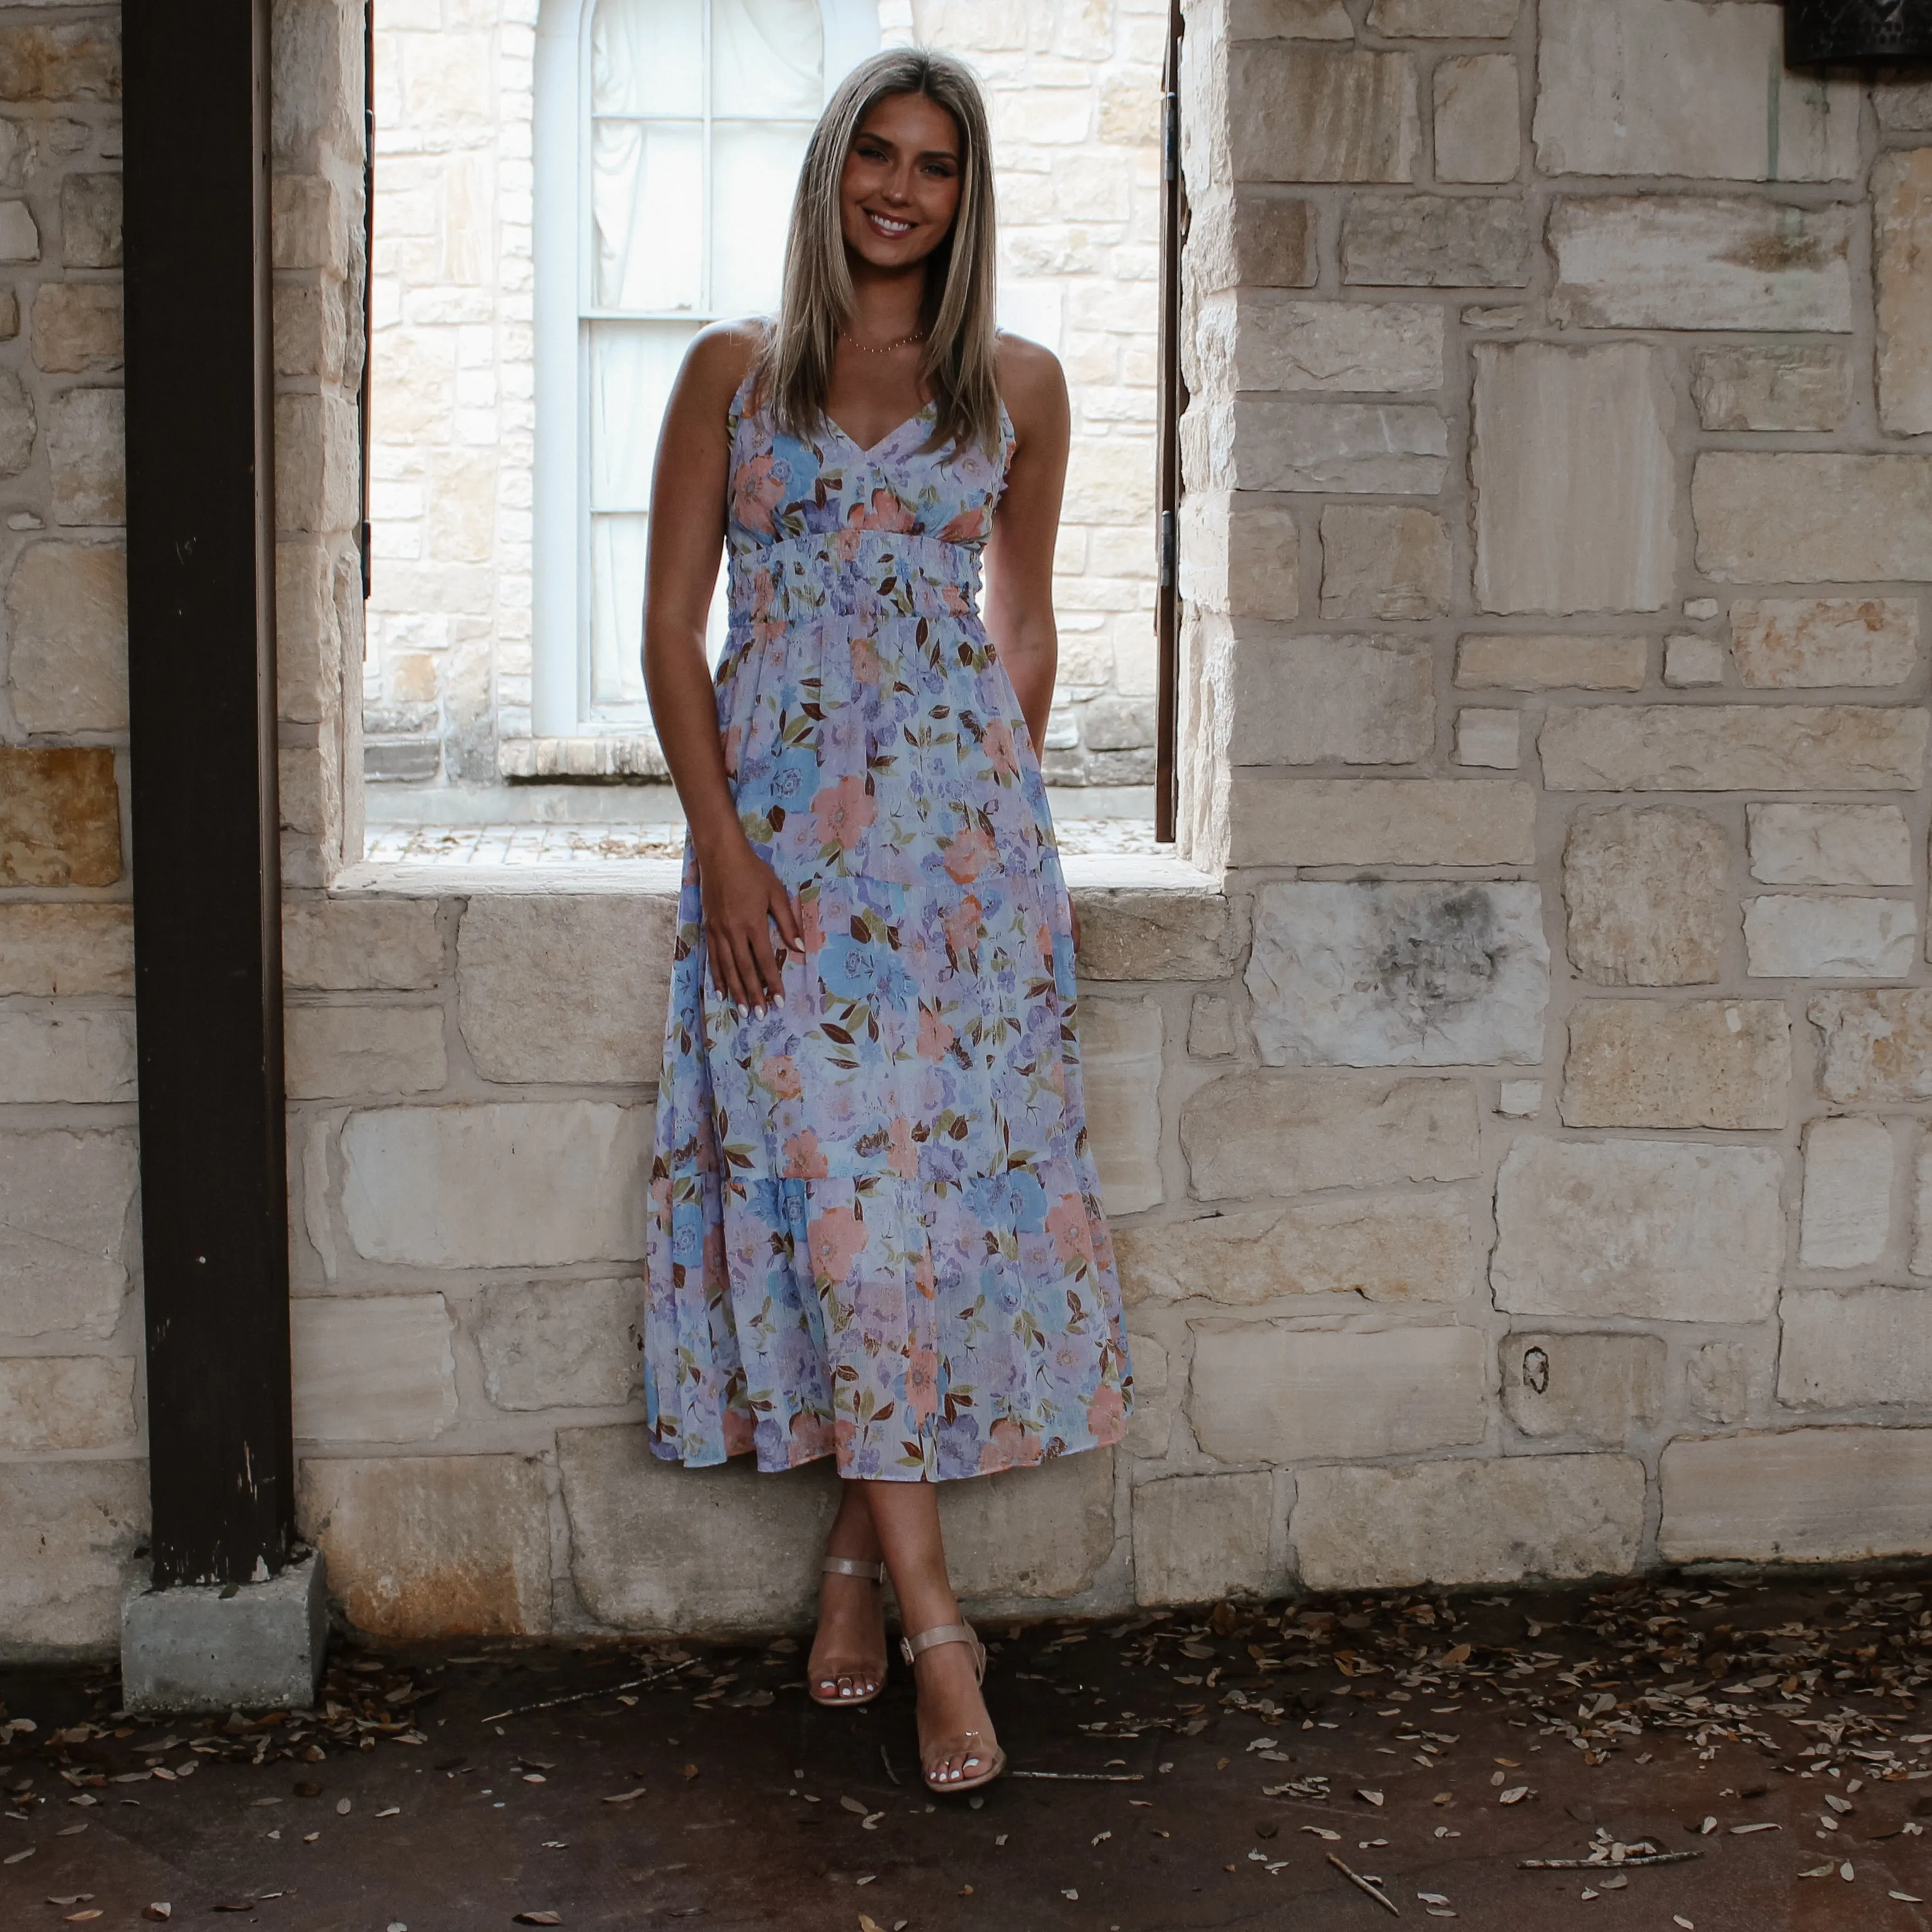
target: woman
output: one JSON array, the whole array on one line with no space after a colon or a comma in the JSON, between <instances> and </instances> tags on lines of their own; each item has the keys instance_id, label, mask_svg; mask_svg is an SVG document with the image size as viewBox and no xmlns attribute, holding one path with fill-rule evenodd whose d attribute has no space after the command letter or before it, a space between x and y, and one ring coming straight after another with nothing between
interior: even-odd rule
<instances>
[{"instance_id":1,"label":"woman","mask_svg":"<svg viewBox=\"0 0 1932 1932\"><path fill-rule=\"evenodd\" d=\"M986 1659L948 1582L934 1485L1119 1441L1131 1407L1131 1375L1118 1284L1085 1135L1074 1017L1074 939L1037 760L1055 674L1050 577L1070 433L1064 380L1052 353L993 327L994 228L986 110L969 71L942 55L900 50L866 62L836 91L808 146L795 200L778 317L711 327L694 340L669 401L653 481L644 662L655 718L690 824L656 1135L645 1347L652 1450L695 1467L745 1453L778 1471L831 1454L842 1478L807 1688L817 1702L859 1705L876 1696L886 1669L880 1582L890 1568L916 1684L922 1770L934 1790L970 1790L1004 1768L980 1690ZM729 549L730 631L712 688L703 643L722 540ZM986 622L976 611L981 549L992 567Z\"/></svg>"}]
</instances>

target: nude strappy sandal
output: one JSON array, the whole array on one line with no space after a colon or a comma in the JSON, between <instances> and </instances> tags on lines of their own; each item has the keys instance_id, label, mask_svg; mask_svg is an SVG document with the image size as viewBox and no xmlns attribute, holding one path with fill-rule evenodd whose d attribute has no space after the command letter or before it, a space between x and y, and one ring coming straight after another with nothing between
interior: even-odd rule
<instances>
[{"instance_id":1,"label":"nude strappy sandal","mask_svg":"<svg viewBox=\"0 0 1932 1932\"><path fill-rule=\"evenodd\" d=\"M887 1569L884 1561L871 1562L829 1555L822 1560L821 1570L824 1574L854 1575L868 1578L882 1587ZM828 1708L854 1708L873 1701L884 1687L884 1670L881 1668L878 1682L872 1690L862 1694L838 1696L835 1687L837 1675L853 1676L851 1670L834 1674L835 1689L830 1696L820 1696L814 1682L808 1680L808 1695L814 1702Z\"/></svg>"},{"instance_id":2,"label":"nude strappy sandal","mask_svg":"<svg viewBox=\"0 0 1932 1932\"><path fill-rule=\"evenodd\" d=\"M986 1648L968 1624L963 1622L932 1627L914 1636L901 1635L900 1648L908 1665L911 1666L920 1653L937 1646L957 1641L970 1646L978 1683L983 1684L986 1662ZM922 1764L922 1777L928 1788L937 1792L951 1793L966 1792L981 1787L1000 1775L1008 1762L1004 1748L994 1746L990 1767L974 1776L935 1780L926 1764ZM947 1748L934 1754L940 1757L952 1755L950 1747L957 1742L982 1736L976 1729L970 1729L944 1741Z\"/></svg>"}]
</instances>

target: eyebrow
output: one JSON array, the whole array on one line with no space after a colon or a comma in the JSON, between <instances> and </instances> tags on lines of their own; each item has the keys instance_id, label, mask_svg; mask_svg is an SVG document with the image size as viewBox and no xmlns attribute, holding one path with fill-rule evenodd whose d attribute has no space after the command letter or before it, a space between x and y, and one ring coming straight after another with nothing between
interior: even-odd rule
<instances>
[{"instance_id":1,"label":"eyebrow","mask_svg":"<svg viewBox=\"0 0 1932 1932\"><path fill-rule=\"evenodd\" d=\"M862 139L870 140L896 152L898 145L888 137L869 129L862 128L853 137L855 141ZM958 148L922 150L916 158L921 160L940 159L956 161L959 159Z\"/></svg>"}]
</instances>

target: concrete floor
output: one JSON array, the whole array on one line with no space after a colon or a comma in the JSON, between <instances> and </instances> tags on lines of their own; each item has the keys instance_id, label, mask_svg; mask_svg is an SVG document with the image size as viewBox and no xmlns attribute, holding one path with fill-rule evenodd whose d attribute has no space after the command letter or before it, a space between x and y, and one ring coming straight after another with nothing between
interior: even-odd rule
<instances>
[{"instance_id":1,"label":"concrete floor","mask_svg":"<svg viewBox=\"0 0 1932 1932\"><path fill-rule=\"evenodd\" d=\"M389 1651L339 1644L319 1712L154 1727L116 1721L111 1671L1 1671L1 1744L0 1926L139 1926L158 1915L319 1932L463 1932L530 1922L576 1928L795 1928L808 1932L1161 1932L1180 1928L1354 1928L1453 1917L1478 1928L1722 1932L1932 1928L1932 1569L1829 1579L1681 1579L1568 1593L1407 1593L998 1628L988 1696L1013 1768L977 1799L929 1799L916 1780L910 1685L901 1668L870 1709L826 1712L803 1697L800 1646L471 1645ZM1378 1884L1386 1905L1336 1868L1333 1858ZM1586 1869L1525 1869L1532 1859L1594 1860ZM1675 1862L1633 1865L1646 1845Z\"/></svg>"}]
</instances>

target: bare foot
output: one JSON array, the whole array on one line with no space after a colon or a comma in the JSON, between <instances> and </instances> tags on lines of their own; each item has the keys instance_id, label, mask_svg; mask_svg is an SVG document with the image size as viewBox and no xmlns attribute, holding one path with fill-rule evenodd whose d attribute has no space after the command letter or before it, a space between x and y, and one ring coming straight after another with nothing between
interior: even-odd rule
<instances>
[{"instance_id":1,"label":"bare foot","mask_svg":"<svg viewBox=\"0 0 1932 1932\"><path fill-rule=\"evenodd\" d=\"M936 1782L970 1781L984 1776L998 1755L996 1737L976 1676L971 1647L962 1642L936 1645L920 1654L915 1663L915 1677L918 1690L917 1727L920 1759L924 1773Z\"/></svg>"},{"instance_id":2,"label":"bare foot","mask_svg":"<svg viewBox=\"0 0 1932 1932\"><path fill-rule=\"evenodd\" d=\"M820 1624L807 1668L807 1684L813 1696L827 1701L862 1698L873 1694L884 1682L887 1665L882 1588L868 1578L833 1572L822 1576Z\"/></svg>"}]
</instances>

